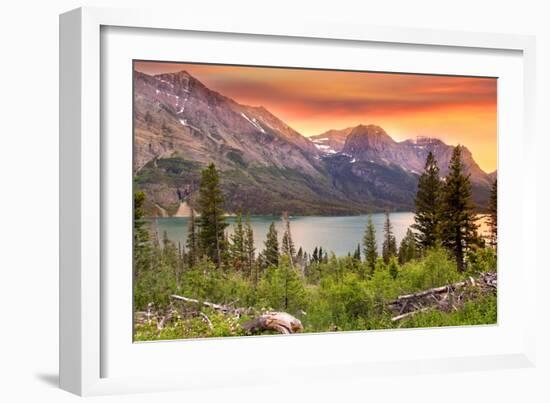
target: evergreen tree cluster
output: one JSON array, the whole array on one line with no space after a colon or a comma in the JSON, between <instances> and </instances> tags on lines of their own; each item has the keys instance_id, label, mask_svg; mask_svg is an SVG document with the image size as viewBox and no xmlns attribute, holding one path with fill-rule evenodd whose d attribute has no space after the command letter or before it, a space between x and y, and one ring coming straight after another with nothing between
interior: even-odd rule
<instances>
[{"instance_id":1,"label":"evergreen tree cluster","mask_svg":"<svg viewBox=\"0 0 550 403\"><path fill-rule=\"evenodd\" d=\"M431 151L428 155L424 171L419 179L417 195L415 201L416 206L415 223L412 227L416 232L416 239L419 249L423 251L442 245L448 249L453 255L459 271L465 272L466 255L484 244L477 232L476 215L472 200L472 191L469 175L465 171L465 167L462 158L462 146L457 145L454 149L450 160L448 174L444 179L440 177L437 162ZM489 205L491 227L494 228L494 243L496 247L496 181ZM412 246L409 233L400 250L400 255L403 259L412 253Z\"/></svg>"},{"instance_id":2,"label":"evergreen tree cluster","mask_svg":"<svg viewBox=\"0 0 550 403\"><path fill-rule=\"evenodd\" d=\"M477 235L476 218L471 201L471 186L461 159L461 146L454 149L447 177L440 178L438 164L432 154L428 155L424 172L419 180L414 225L409 228L398 247L389 211L386 211L379 246L372 216L368 216L363 239L346 257L337 257L321 245L309 252L294 244L291 228L291 219L287 213L282 214L280 235L275 221L271 222L266 238L258 249L254 242L254 232L249 215L237 214L230 231L224 208L224 197L221 190L219 173L213 163L203 170L196 205L197 213L192 209L189 219L185 244L174 244L164 232L160 240L154 222L149 226L143 216L144 194L137 191L134 196L134 301L137 310L145 310L152 306L170 306L170 295L180 292L191 297L226 304L239 298L241 306L254 306L269 310L282 310L299 316L306 309L310 310L307 320L313 324L311 330L348 328L355 329L386 324L386 302L405 290L412 291L443 285L460 278L466 269L476 272L495 270L496 262L496 180L493 187L489 207L489 248L485 248ZM234 325L225 323L221 328L228 329Z\"/></svg>"}]
</instances>

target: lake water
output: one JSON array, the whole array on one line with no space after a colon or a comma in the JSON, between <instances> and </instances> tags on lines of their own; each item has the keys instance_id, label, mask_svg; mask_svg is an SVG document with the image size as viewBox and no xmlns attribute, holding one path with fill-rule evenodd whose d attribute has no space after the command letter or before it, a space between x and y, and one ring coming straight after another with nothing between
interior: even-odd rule
<instances>
[{"instance_id":1,"label":"lake water","mask_svg":"<svg viewBox=\"0 0 550 403\"><path fill-rule=\"evenodd\" d=\"M343 256L353 251L362 240L368 220L368 214L358 216L338 216L334 217L320 216L291 216L290 220L292 237L297 251L301 247L309 254L313 252L314 248L320 246L326 251L333 252L338 256ZM156 227L160 237L166 231L168 238L176 243L181 242L184 246L187 236L189 217L165 217L156 219ZM284 232L282 219L277 216L254 216L250 219L254 234L254 241L257 252L263 250L265 240L271 222L275 222L280 241ZM414 214L410 212L390 213L393 230L398 246L406 232L408 227L414 223ZM375 227L379 251L381 251L382 244L383 228L385 217L383 213L372 214L372 219ZM231 234L236 217L227 217L225 221L230 224L228 230ZM480 233L486 233L485 223L481 221Z\"/></svg>"}]
</instances>

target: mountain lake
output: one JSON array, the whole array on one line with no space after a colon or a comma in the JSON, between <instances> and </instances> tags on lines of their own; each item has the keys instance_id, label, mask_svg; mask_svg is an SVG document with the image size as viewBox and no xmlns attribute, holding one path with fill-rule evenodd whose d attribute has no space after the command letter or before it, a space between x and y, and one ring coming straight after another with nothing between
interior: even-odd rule
<instances>
[{"instance_id":1,"label":"mountain lake","mask_svg":"<svg viewBox=\"0 0 550 403\"><path fill-rule=\"evenodd\" d=\"M300 247L310 255L316 247L322 247L324 251L334 252L336 256L344 256L356 249L358 244L362 242L363 237L368 220L368 215L357 215L353 216L290 216L291 235L297 252ZM177 244L185 245L190 217L160 217L152 220L153 226L157 229L160 240L166 230L168 238ZM282 220L280 216L251 216L250 220L254 235L254 242L257 253L263 250L266 237L271 222L275 222L280 242L284 231ZM396 212L389 215L398 247L408 228L414 223L414 212ZM376 230L376 236L379 252L381 252L383 239L383 229L385 218L384 213L372 214L372 220ZM484 215L478 215L479 232L482 236L488 232ZM232 233L236 217L228 216L225 221L229 224L228 233ZM243 225L245 220L243 216Z\"/></svg>"}]
</instances>

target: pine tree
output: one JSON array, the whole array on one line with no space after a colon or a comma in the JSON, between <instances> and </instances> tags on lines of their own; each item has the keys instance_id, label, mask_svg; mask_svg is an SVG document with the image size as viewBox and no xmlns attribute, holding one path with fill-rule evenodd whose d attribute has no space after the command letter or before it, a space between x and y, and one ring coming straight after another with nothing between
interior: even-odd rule
<instances>
[{"instance_id":1,"label":"pine tree","mask_svg":"<svg viewBox=\"0 0 550 403\"><path fill-rule=\"evenodd\" d=\"M498 232L497 229L497 179L495 178L492 186L489 201L488 210L489 240L489 245L496 249L497 247Z\"/></svg>"},{"instance_id":2,"label":"pine tree","mask_svg":"<svg viewBox=\"0 0 550 403\"><path fill-rule=\"evenodd\" d=\"M185 245L184 247L178 240L178 245L177 247L178 253L177 266L176 277L176 281L178 288L181 284L181 278L185 270L185 265L187 257L185 249Z\"/></svg>"},{"instance_id":3,"label":"pine tree","mask_svg":"<svg viewBox=\"0 0 550 403\"><path fill-rule=\"evenodd\" d=\"M242 223L242 215L240 212L237 216L236 221L234 227L233 233L230 238L231 241L230 246L230 250L231 260L233 267L236 271L240 271L244 270L247 260L245 248L245 230Z\"/></svg>"},{"instance_id":4,"label":"pine tree","mask_svg":"<svg viewBox=\"0 0 550 403\"><path fill-rule=\"evenodd\" d=\"M371 274L374 273L377 257L378 257L376 241L376 233L374 225L372 221L372 217L369 215L366 229L363 240L363 253L365 257L366 262Z\"/></svg>"},{"instance_id":5,"label":"pine tree","mask_svg":"<svg viewBox=\"0 0 550 403\"><path fill-rule=\"evenodd\" d=\"M191 209L191 214L188 226L188 234L186 244L188 250L187 257L188 267L194 267L198 260L198 242L197 227L196 222L195 213L193 209Z\"/></svg>"},{"instance_id":6,"label":"pine tree","mask_svg":"<svg viewBox=\"0 0 550 403\"><path fill-rule=\"evenodd\" d=\"M319 262L318 253L318 249L316 246L313 252L311 261L317 263Z\"/></svg>"},{"instance_id":7,"label":"pine tree","mask_svg":"<svg viewBox=\"0 0 550 403\"><path fill-rule=\"evenodd\" d=\"M212 162L207 168L202 171L199 192L198 204L200 213L198 224L200 229L199 236L199 244L202 255L206 256L220 268L227 249L225 234L226 225L223 207L224 199L220 184L219 174L214 164Z\"/></svg>"},{"instance_id":8,"label":"pine tree","mask_svg":"<svg viewBox=\"0 0 550 403\"><path fill-rule=\"evenodd\" d=\"M392 278L395 279L397 278L399 271L399 267L397 259L395 256L392 256L388 264L388 270Z\"/></svg>"},{"instance_id":9,"label":"pine tree","mask_svg":"<svg viewBox=\"0 0 550 403\"><path fill-rule=\"evenodd\" d=\"M283 221L285 229L282 240L282 253L289 256L291 262L294 262L296 253L290 230L290 224L288 214L287 212L283 212Z\"/></svg>"},{"instance_id":10,"label":"pine tree","mask_svg":"<svg viewBox=\"0 0 550 403\"><path fill-rule=\"evenodd\" d=\"M436 246L440 238L440 225L441 205L442 201L441 196L441 188L442 186L437 162L431 151L428 154L424 170L419 179L417 193L415 201L416 211L414 219L416 223L411 227L417 231L416 238L418 243L421 248L425 249Z\"/></svg>"},{"instance_id":11,"label":"pine tree","mask_svg":"<svg viewBox=\"0 0 550 403\"><path fill-rule=\"evenodd\" d=\"M145 226L147 222L143 221L144 213L145 193L139 191L134 194L134 229L133 234L134 240L133 244L134 266L134 275L136 279L142 272L146 271L150 268L151 258L151 253L150 236Z\"/></svg>"},{"instance_id":12,"label":"pine tree","mask_svg":"<svg viewBox=\"0 0 550 403\"><path fill-rule=\"evenodd\" d=\"M250 275L252 274L255 263L255 255L254 236L253 231L250 220L250 216L247 214L245 226L244 248L246 259L246 266L247 274ZM256 281L258 280L256 277Z\"/></svg>"},{"instance_id":13,"label":"pine tree","mask_svg":"<svg viewBox=\"0 0 550 403\"><path fill-rule=\"evenodd\" d=\"M384 235L384 239L382 247L382 253L383 259L385 264L388 264L391 258L397 254L397 248L395 236L394 237L390 219L390 215L388 211L386 211L385 214Z\"/></svg>"},{"instance_id":14,"label":"pine tree","mask_svg":"<svg viewBox=\"0 0 550 403\"><path fill-rule=\"evenodd\" d=\"M413 232L408 228L405 236L401 241L398 253L398 260L400 264L403 264L419 257L415 236Z\"/></svg>"},{"instance_id":15,"label":"pine tree","mask_svg":"<svg viewBox=\"0 0 550 403\"><path fill-rule=\"evenodd\" d=\"M305 289L300 277L289 258L285 255L281 263L281 267L277 270L282 271L284 294L284 304L283 306L285 311L293 311L297 310L305 298Z\"/></svg>"},{"instance_id":16,"label":"pine tree","mask_svg":"<svg viewBox=\"0 0 550 403\"><path fill-rule=\"evenodd\" d=\"M260 283L259 290L261 297L272 309L295 313L304 308L307 296L305 288L299 272L292 264L289 259L288 255L281 255L279 266L273 268L267 272L263 282Z\"/></svg>"},{"instance_id":17,"label":"pine tree","mask_svg":"<svg viewBox=\"0 0 550 403\"><path fill-rule=\"evenodd\" d=\"M458 270L462 272L465 270L464 259L467 250L479 242L477 235L477 226L475 223L476 218L471 199L471 187L469 176L464 174L464 166L461 157L462 147L459 145L454 148L449 165L449 172L446 178L443 190L442 240L444 246L451 250L455 258Z\"/></svg>"},{"instance_id":18,"label":"pine tree","mask_svg":"<svg viewBox=\"0 0 550 403\"><path fill-rule=\"evenodd\" d=\"M358 244L356 249L353 255L353 257L355 260L360 262L361 260L361 248L360 244Z\"/></svg>"},{"instance_id":19,"label":"pine tree","mask_svg":"<svg viewBox=\"0 0 550 403\"><path fill-rule=\"evenodd\" d=\"M266 266L269 267L277 267L279 263L279 247L277 230L276 230L274 221L272 222L269 229L265 243L264 257Z\"/></svg>"}]
</instances>

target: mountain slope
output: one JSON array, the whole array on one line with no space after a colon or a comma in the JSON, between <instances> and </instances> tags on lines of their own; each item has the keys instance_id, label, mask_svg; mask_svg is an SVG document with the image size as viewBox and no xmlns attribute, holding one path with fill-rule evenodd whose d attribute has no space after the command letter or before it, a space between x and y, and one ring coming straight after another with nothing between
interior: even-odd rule
<instances>
[{"instance_id":1,"label":"mountain slope","mask_svg":"<svg viewBox=\"0 0 550 403\"><path fill-rule=\"evenodd\" d=\"M210 89L186 72L181 72L153 76L137 72L134 76L134 170L136 187L146 192L148 213L154 215L172 215L185 203L193 207L200 180L200 171L212 161L221 172L223 190L226 197L226 209L230 212L244 211L253 214L278 214L287 210L290 214L321 215L353 214L386 209L411 210L414 206L414 197L419 174L423 169L428 151L434 152L444 176L453 147L435 139L421 139L396 142L380 127L373 125L361 125L340 130L331 130L308 140L264 108L243 105ZM472 179L475 202L485 207L492 178L480 169L468 150L464 148L464 161Z\"/></svg>"},{"instance_id":2,"label":"mountain slope","mask_svg":"<svg viewBox=\"0 0 550 403\"><path fill-rule=\"evenodd\" d=\"M383 166L399 167L411 173L418 175L423 171L427 156L430 151L434 154L440 168L440 176L446 176L448 172L448 167L454 147L446 144L437 139L423 137L415 140L406 140L402 142L395 142L381 127L374 125L360 125L352 129L342 149L342 154L349 156L353 161L366 162ZM471 153L466 147L462 146L462 158L466 171L470 176L472 186L474 202L481 208L485 208L488 197L491 180L491 176L483 171L475 161Z\"/></svg>"},{"instance_id":3,"label":"mountain slope","mask_svg":"<svg viewBox=\"0 0 550 403\"><path fill-rule=\"evenodd\" d=\"M284 209L297 214L340 214L365 211L364 203L351 201L332 186L329 176L316 148L312 142L295 131L264 108L242 105L208 88L183 70L179 73L151 76L136 72L134 105L135 119L135 162L136 186L147 193L149 214L173 214L181 202L193 203L200 177L200 170L213 161L222 172L222 181L227 199L227 210L234 212L240 209L259 214L280 214Z\"/></svg>"},{"instance_id":4,"label":"mountain slope","mask_svg":"<svg viewBox=\"0 0 550 403\"><path fill-rule=\"evenodd\" d=\"M206 163L212 161L224 167L232 160L259 166L276 166L280 168L297 169L312 175L317 174L319 169L315 161L316 149L309 141L264 109L241 105L230 99L209 89L186 72L182 71L178 73L153 76L137 73L135 77L135 112L136 166L137 170L154 158L171 155L185 150L185 158Z\"/></svg>"},{"instance_id":5,"label":"mountain slope","mask_svg":"<svg viewBox=\"0 0 550 403\"><path fill-rule=\"evenodd\" d=\"M350 133L355 127L351 127L340 130L335 129L329 130L321 134L309 137L309 139L313 142L320 153L327 154L333 154L342 151L347 138Z\"/></svg>"}]
</instances>

